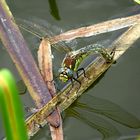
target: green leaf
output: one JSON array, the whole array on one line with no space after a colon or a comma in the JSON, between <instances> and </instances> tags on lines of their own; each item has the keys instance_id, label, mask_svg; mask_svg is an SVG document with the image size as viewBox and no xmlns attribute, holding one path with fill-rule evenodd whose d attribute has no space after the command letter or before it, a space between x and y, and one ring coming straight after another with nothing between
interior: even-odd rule
<instances>
[{"instance_id":1,"label":"green leaf","mask_svg":"<svg viewBox=\"0 0 140 140\"><path fill-rule=\"evenodd\" d=\"M6 134L7 140L28 140L28 138L25 125L23 112L21 104L19 97L18 92L15 81L13 77L9 71L5 69L0 71L0 107L2 114L3 117Z\"/></svg>"},{"instance_id":2,"label":"green leaf","mask_svg":"<svg viewBox=\"0 0 140 140\"><path fill-rule=\"evenodd\" d=\"M140 4L140 0L134 0L134 2L138 3L139 4Z\"/></svg>"}]
</instances>

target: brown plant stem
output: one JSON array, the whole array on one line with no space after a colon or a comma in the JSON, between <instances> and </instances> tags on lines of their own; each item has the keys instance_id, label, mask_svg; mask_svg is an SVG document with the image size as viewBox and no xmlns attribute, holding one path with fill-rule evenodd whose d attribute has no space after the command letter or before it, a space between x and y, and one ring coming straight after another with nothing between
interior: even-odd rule
<instances>
[{"instance_id":1,"label":"brown plant stem","mask_svg":"<svg viewBox=\"0 0 140 140\"><path fill-rule=\"evenodd\" d=\"M140 14L136 14L138 15L135 15L127 17L120 18L114 19L107 21L95 24L96 25L91 25L86 27L76 28L78 29L73 29L63 33L50 38L51 45L52 44L54 44L63 41L61 40L65 41L69 41L77 38L85 37L88 37L101 34L104 33L105 33L117 30L124 28L129 27L136 24L140 22Z\"/></svg>"},{"instance_id":2,"label":"brown plant stem","mask_svg":"<svg viewBox=\"0 0 140 140\"><path fill-rule=\"evenodd\" d=\"M56 91L55 86L53 81L53 77L52 62L52 57L51 46L49 41L46 37L46 39L43 39L40 44L38 52L38 61L40 70L45 82L46 82L46 84L53 98L56 95ZM56 128L52 126L49 126L51 131L52 140L63 140L63 134L62 121L59 108L56 107L55 111L51 114L54 115L53 119L57 120L55 121L59 120L59 122L61 122L59 127Z\"/></svg>"},{"instance_id":3,"label":"brown plant stem","mask_svg":"<svg viewBox=\"0 0 140 140\"><path fill-rule=\"evenodd\" d=\"M6 3L5 0L0 0L0 37L4 46L12 59L19 72L31 95L38 109L42 107L52 99L52 98L41 75L31 54L24 39L21 34L15 22L11 12L10 12L9 8ZM57 122L48 120L48 122L52 125L57 127L58 126L59 126L58 120Z\"/></svg>"}]
</instances>

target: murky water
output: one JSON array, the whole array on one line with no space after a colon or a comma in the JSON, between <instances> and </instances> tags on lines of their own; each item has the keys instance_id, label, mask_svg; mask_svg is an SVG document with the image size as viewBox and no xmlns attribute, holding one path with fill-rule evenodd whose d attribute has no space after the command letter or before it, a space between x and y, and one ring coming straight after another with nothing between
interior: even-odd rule
<instances>
[{"instance_id":1,"label":"murky water","mask_svg":"<svg viewBox=\"0 0 140 140\"><path fill-rule=\"evenodd\" d=\"M140 97L140 85L139 87L140 79L140 65L139 61L140 57L140 46L139 48L140 41L138 41L116 62L102 77L98 82L90 87L82 97L77 100L72 106L63 113L63 122L64 134L65 140L102 140L100 139L113 140L117 139L122 140L135 140L140 133L140 113L139 109L140 103L139 101ZM30 19L31 21L35 21L41 25L48 27L49 23L51 26L50 30L54 33L58 33L61 31L65 31L70 29L92 24L107 20L113 18L117 16L126 15L132 11L132 9L136 4L131 0L103 0L105 1L97 0L61 0L57 1L53 0L42 0L38 1L32 0L16 0L12 1L8 0L7 1L14 15L19 18L24 19ZM76 40L77 44L76 45L81 47L89 43L100 42L107 44L113 41L116 37L118 33L110 33L110 34L84 39ZM21 79L20 78L6 51L0 46L0 68L5 67L10 69L14 74L17 80ZM35 57L36 51L39 43L39 39L32 35L24 31L23 33ZM50 140L50 133L48 128L46 125L37 135L32 138L32 140ZM61 58L58 50L53 49L53 53L55 57L54 61L54 71L57 75L57 71L64 56L65 52L61 53ZM22 102L28 106L32 106L33 104L28 94L21 96ZM1 122L0 125L0 138L2 138L4 134ZM57 57L57 64L55 61ZM76 49L79 47L73 47Z\"/></svg>"}]
</instances>

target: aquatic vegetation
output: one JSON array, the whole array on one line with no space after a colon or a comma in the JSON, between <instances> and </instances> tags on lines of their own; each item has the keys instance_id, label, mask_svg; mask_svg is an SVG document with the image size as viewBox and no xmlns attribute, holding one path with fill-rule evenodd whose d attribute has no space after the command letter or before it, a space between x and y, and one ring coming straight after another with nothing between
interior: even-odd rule
<instances>
[{"instance_id":1,"label":"aquatic vegetation","mask_svg":"<svg viewBox=\"0 0 140 140\"><path fill-rule=\"evenodd\" d=\"M12 75L7 69L2 69L4 70L0 70L0 110L1 110L4 122L5 129L7 140L28 140L27 129L26 131L25 121L24 121L25 119L23 114L23 110L22 105L20 101L18 92L15 81Z\"/></svg>"}]
</instances>

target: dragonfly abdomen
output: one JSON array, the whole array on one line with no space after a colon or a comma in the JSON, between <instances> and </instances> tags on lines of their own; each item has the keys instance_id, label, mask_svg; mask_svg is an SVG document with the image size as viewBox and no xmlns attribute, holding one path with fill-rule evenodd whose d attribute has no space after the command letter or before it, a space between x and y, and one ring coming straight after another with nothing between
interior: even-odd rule
<instances>
[{"instance_id":1,"label":"dragonfly abdomen","mask_svg":"<svg viewBox=\"0 0 140 140\"><path fill-rule=\"evenodd\" d=\"M103 48L102 47L96 47L96 48L91 49L91 51L93 51L93 53L100 53L105 59L108 62L111 62L113 58L113 53L112 54L109 54L106 49ZM92 52L91 53L92 53Z\"/></svg>"},{"instance_id":2,"label":"dragonfly abdomen","mask_svg":"<svg viewBox=\"0 0 140 140\"><path fill-rule=\"evenodd\" d=\"M106 61L107 62L111 62L113 57L113 53L111 54L109 54L105 48L102 47L104 46L97 44L92 44L94 45L89 45L76 51L73 51L67 54L64 59L62 65L62 67L66 67L69 68L74 71L77 71L78 68L81 63L88 55L93 54L101 54L104 58Z\"/></svg>"},{"instance_id":3,"label":"dragonfly abdomen","mask_svg":"<svg viewBox=\"0 0 140 140\"><path fill-rule=\"evenodd\" d=\"M88 54L85 56L89 56L88 55L93 53L94 54L98 54L98 53L102 55L106 60L108 62L112 61L113 55L113 53L108 53L108 52L102 45L98 44L92 44L94 45L89 45L84 48L83 48L79 50L79 55L80 53L85 55L86 52ZM78 50L77 53L78 55Z\"/></svg>"}]
</instances>

